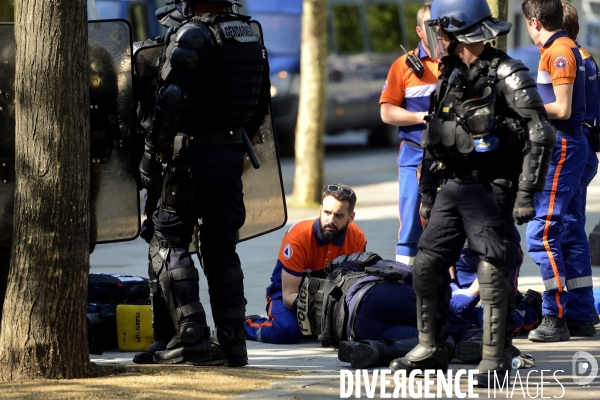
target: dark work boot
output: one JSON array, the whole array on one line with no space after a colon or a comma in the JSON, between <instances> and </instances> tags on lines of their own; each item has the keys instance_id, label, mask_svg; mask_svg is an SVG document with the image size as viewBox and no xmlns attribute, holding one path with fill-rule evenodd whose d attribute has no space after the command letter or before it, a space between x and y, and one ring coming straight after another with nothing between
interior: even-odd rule
<instances>
[{"instance_id":1,"label":"dark work boot","mask_svg":"<svg viewBox=\"0 0 600 400\"><path fill-rule=\"evenodd\" d=\"M404 369L408 374L413 370L436 369L447 370L449 361L454 350L454 346L446 341L447 333L447 323L437 323L438 311L447 311L443 308L448 306L448 300L439 298L442 292L441 288L444 283L444 277L448 270L447 266L440 260L419 251L413 262L413 287L416 295L417 311L417 326L419 333L418 339L419 343L403 357L395 359L390 363L390 368L394 371Z\"/></svg>"},{"instance_id":2,"label":"dark work boot","mask_svg":"<svg viewBox=\"0 0 600 400\"><path fill-rule=\"evenodd\" d=\"M457 342L455 346L455 351L454 358L458 359L464 362L469 363L479 362L482 358L483 333L481 329L477 328L471 336L464 340ZM463 337L466 335L465 333Z\"/></svg>"},{"instance_id":3,"label":"dark work boot","mask_svg":"<svg viewBox=\"0 0 600 400\"><path fill-rule=\"evenodd\" d=\"M481 388L494 388L496 379L501 386L505 378L506 374L510 374L511 364L512 359L510 356L511 351L506 350L501 359L497 361L484 359L478 364L477 370L479 370L479 374L475 375L477 382L477 386Z\"/></svg>"},{"instance_id":4,"label":"dark work boot","mask_svg":"<svg viewBox=\"0 0 600 400\"><path fill-rule=\"evenodd\" d=\"M408 353L405 357L397 358L390 363L390 369L394 372L398 370L406 370L407 374L416 369L424 370L425 369L431 369L447 371L449 361L454 351L453 344L447 341L445 342L436 342L434 347L426 347L421 344L419 344Z\"/></svg>"},{"instance_id":5,"label":"dark work boot","mask_svg":"<svg viewBox=\"0 0 600 400\"><path fill-rule=\"evenodd\" d=\"M245 329L239 330L235 330L230 326L218 326L216 329L216 334L213 338L213 343L217 344L221 349L227 361L227 366L232 367L240 367L248 364L248 357L246 345L246 333Z\"/></svg>"},{"instance_id":6,"label":"dark work boot","mask_svg":"<svg viewBox=\"0 0 600 400\"><path fill-rule=\"evenodd\" d=\"M165 351L158 351L154 353L153 359L155 363L164 364L176 364L185 363L195 365L201 365L202 363L212 359L212 352L210 340L210 328L206 326L201 325L197 322L185 322L180 324L179 333L169 342Z\"/></svg>"},{"instance_id":7,"label":"dark work boot","mask_svg":"<svg viewBox=\"0 0 600 400\"><path fill-rule=\"evenodd\" d=\"M387 366L395 359L404 356L418 344L418 338L412 338L400 340L390 339L386 339L382 341L368 340L363 340L355 342L345 341L339 343L338 353L338 357L340 361L351 363L352 368L361 369L380 366Z\"/></svg>"},{"instance_id":8,"label":"dark work boot","mask_svg":"<svg viewBox=\"0 0 600 400\"><path fill-rule=\"evenodd\" d=\"M133 362L139 364L154 364L153 355L158 351L162 351L166 350L168 342L164 341L154 341L151 345L147 347L144 351L136 354L133 358Z\"/></svg>"},{"instance_id":9,"label":"dark work boot","mask_svg":"<svg viewBox=\"0 0 600 400\"><path fill-rule=\"evenodd\" d=\"M568 341L570 338L570 333L564 318L559 318L549 315L545 315L540 325L529 333L528 339L535 342L549 342Z\"/></svg>"},{"instance_id":10,"label":"dark work boot","mask_svg":"<svg viewBox=\"0 0 600 400\"><path fill-rule=\"evenodd\" d=\"M216 366L239 367L244 366L248 364L248 360L245 341L243 341L243 346L241 343L233 346L229 346L226 354L223 347L217 343L211 341L212 358L203 362L194 364L196 365L205 366Z\"/></svg>"},{"instance_id":11,"label":"dark work boot","mask_svg":"<svg viewBox=\"0 0 600 400\"><path fill-rule=\"evenodd\" d=\"M511 336L507 332L507 322L509 318L513 318L514 308L510 298L514 288L509 276L508 268L492 264L485 260L479 260L477 272L480 285L480 296L484 304L483 325L482 358L477 368L479 372L476 376L478 387L491 387L494 383L496 378L502 383L511 365L511 358L508 351L512 344Z\"/></svg>"},{"instance_id":12,"label":"dark work boot","mask_svg":"<svg viewBox=\"0 0 600 400\"><path fill-rule=\"evenodd\" d=\"M568 330L571 336L582 337L588 337L596 335L596 329L593 321L579 321L567 319L567 324Z\"/></svg>"}]
</instances>

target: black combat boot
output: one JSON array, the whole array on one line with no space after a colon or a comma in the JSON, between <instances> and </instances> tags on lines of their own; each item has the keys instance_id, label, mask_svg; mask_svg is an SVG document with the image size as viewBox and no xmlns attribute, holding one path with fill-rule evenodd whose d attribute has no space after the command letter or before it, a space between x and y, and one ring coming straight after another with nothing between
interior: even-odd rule
<instances>
[{"instance_id":1,"label":"black combat boot","mask_svg":"<svg viewBox=\"0 0 600 400\"><path fill-rule=\"evenodd\" d=\"M567 325L569 332L571 336L582 337L588 337L596 335L596 329L593 320L589 321L579 321L575 320L567 319Z\"/></svg>"},{"instance_id":2,"label":"black combat boot","mask_svg":"<svg viewBox=\"0 0 600 400\"><path fill-rule=\"evenodd\" d=\"M437 320L438 308L441 314L447 314L447 309L449 305L449 299L444 298L444 293L449 294L448 288L443 288L444 278L448 273L448 268L439 260L420 251L419 250L413 264L413 287L416 293L417 313L417 323L419 344L403 357L395 359L390 363L390 368L394 371L405 369L407 374L416 369L422 370L426 369L447 370L449 361L454 351L454 346L446 341L448 323L438 324Z\"/></svg>"},{"instance_id":3,"label":"black combat boot","mask_svg":"<svg viewBox=\"0 0 600 400\"><path fill-rule=\"evenodd\" d=\"M156 340L142 352L136 354L133 358L133 362L139 364L154 364L153 355L158 351L162 351L166 350L168 342L166 341L160 341Z\"/></svg>"},{"instance_id":4,"label":"black combat boot","mask_svg":"<svg viewBox=\"0 0 600 400\"><path fill-rule=\"evenodd\" d=\"M508 349L511 349L512 342L510 335L506 335L508 318L513 318L514 306L511 295L514 289L507 267L494 265L482 259L478 264L477 273L480 285L480 297L484 303L482 359L477 368L479 372L476 376L478 387L491 387L494 383L496 378L502 383L506 375L510 371L511 359Z\"/></svg>"},{"instance_id":5,"label":"black combat boot","mask_svg":"<svg viewBox=\"0 0 600 400\"><path fill-rule=\"evenodd\" d=\"M235 330L230 326L218 326L216 329L216 338L217 346L221 348L223 354L227 361L226 365L230 367L240 367L248 364L248 357L246 345L246 333L245 329L239 330ZM217 352L218 348L214 350Z\"/></svg>"},{"instance_id":6,"label":"black combat boot","mask_svg":"<svg viewBox=\"0 0 600 400\"><path fill-rule=\"evenodd\" d=\"M153 356L155 352L167 350L167 345L172 338L176 335L176 331L172 321L164 298L155 290L151 290L150 298L152 305L152 325L154 333L154 342L142 352L136 354L133 359L133 362L139 364L154 364Z\"/></svg>"},{"instance_id":7,"label":"black combat boot","mask_svg":"<svg viewBox=\"0 0 600 400\"><path fill-rule=\"evenodd\" d=\"M482 344L483 340L482 337L483 333L481 329L475 326L474 328L464 333L462 337L464 337L471 333L469 337L456 343L454 358L458 359L464 362L469 363L479 362L482 357Z\"/></svg>"},{"instance_id":8,"label":"black combat boot","mask_svg":"<svg viewBox=\"0 0 600 400\"><path fill-rule=\"evenodd\" d=\"M477 382L477 386L481 388L493 388L496 381L502 386L507 373L510 374L511 364L512 359L510 356L511 350L507 349L503 354L499 360L482 359L477 368L480 372L476 376Z\"/></svg>"},{"instance_id":9,"label":"black combat boot","mask_svg":"<svg viewBox=\"0 0 600 400\"><path fill-rule=\"evenodd\" d=\"M210 340L210 331L209 327L201 325L197 322L185 322L180 324L179 333L169 342L165 351L158 351L154 353L153 359L155 363L164 364L174 364L185 363L195 365L200 365L204 362L212 360L212 352Z\"/></svg>"},{"instance_id":10,"label":"black combat boot","mask_svg":"<svg viewBox=\"0 0 600 400\"><path fill-rule=\"evenodd\" d=\"M245 337L246 339L246 330L235 331L231 326L220 326L216 328L216 335L211 338L211 348L212 354L211 359L195 365L212 366L223 365L229 367L240 367L248 364L248 358Z\"/></svg>"},{"instance_id":11,"label":"black combat boot","mask_svg":"<svg viewBox=\"0 0 600 400\"><path fill-rule=\"evenodd\" d=\"M351 363L352 368L361 369L382 366L387 366L396 358L403 357L418 344L418 337L400 340L390 339L386 339L382 341L368 340L363 340L355 342L349 341L343 341L339 343L338 354L339 361Z\"/></svg>"}]
</instances>

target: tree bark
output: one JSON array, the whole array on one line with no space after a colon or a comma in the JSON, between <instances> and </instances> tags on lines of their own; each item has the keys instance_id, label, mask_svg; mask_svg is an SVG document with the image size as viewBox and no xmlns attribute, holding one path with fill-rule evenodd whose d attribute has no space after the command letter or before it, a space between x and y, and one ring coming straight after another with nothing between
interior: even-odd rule
<instances>
[{"instance_id":1,"label":"tree bark","mask_svg":"<svg viewBox=\"0 0 600 400\"><path fill-rule=\"evenodd\" d=\"M506 21L508 20L508 0L487 0L491 10L493 17ZM507 35L496 38L496 48L500 50L507 51Z\"/></svg>"},{"instance_id":2,"label":"tree bark","mask_svg":"<svg viewBox=\"0 0 600 400\"><path fill-rule=\"evenodd\" d=\"M13 247L0 335L0 379L7 381L38 378L77 378L86 376L89 368L85 313L89 267L88 239L89 235L89 98L86 0L28 0L15 3L16 75L16 172Z\"/></svg>"},{"instance_id":3,"label":"tree bark","mask_svg":"<svg viewBox=\"0 0 600 400\"><path fill-rule=\"evenodd\" d=\"M327 0L305 0L303 4L302 27L301 62L301 74L298 117L295 144L295 156L296 160L294 177L293 204L300 206L318 205L321 199L323 179L324 145L323 139L326 116L327 70L326 63L328 50L327 11Z\"/></svg>"}]
</instances>

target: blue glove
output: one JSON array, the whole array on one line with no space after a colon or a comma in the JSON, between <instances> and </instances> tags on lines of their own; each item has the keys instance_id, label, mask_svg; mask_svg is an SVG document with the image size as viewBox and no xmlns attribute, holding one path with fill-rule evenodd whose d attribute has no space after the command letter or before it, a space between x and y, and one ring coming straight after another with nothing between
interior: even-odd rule
<instances>
[{"instance_id":1,"label":"blue glove","mask_svg":"<svg viewBox=\"0 0 600 400\"><path fill-rule=\"evenodd\" d=\"M468 288L460 289L456 283L451 283L450 285L452 292L452 296L450 302L451 307L459 314L465 311L470 306L475 306L477 302L477 296L473 295Z\"/></svg>"}]
</instances>

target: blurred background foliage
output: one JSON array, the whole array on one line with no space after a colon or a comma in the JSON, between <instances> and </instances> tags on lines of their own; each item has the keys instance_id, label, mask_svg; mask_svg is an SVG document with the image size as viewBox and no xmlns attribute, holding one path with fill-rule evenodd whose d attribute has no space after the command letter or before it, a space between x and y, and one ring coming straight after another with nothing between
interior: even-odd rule
<instances>
[{"instance_id":1,"label":"blurred background foliage","mask_svg":"<svg viewBox=\"0 0 600 400\"><path fill-rule=\"evenodd\" d=\"M14 20L14 0L0 0L0 22L13 22Z\"/></svg>"},{"instance_id":2,"label":"blurred background foliage","mask_svg":"<svg viewBox=\"0 0 600 400\"><path fill-rule=\"evenodd\" d=\"M331 9L332 34L330 40L335 41L330 47L337 49L338 53L357 53L368 51L379 53L386 52L401 52L400 45L413 49L420 40L415 31L417 13L422 4L421 2L393 2L391 3L344 4L332 4ZM359 7L364 7L364 13L360 12ZM367 26L366 32L360 27Z\"/></svg>"}]
</instances>

